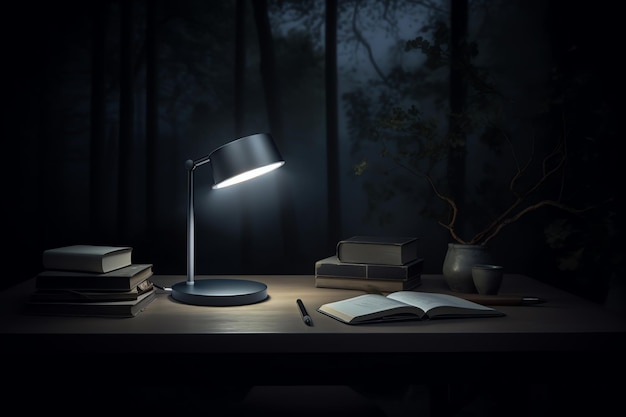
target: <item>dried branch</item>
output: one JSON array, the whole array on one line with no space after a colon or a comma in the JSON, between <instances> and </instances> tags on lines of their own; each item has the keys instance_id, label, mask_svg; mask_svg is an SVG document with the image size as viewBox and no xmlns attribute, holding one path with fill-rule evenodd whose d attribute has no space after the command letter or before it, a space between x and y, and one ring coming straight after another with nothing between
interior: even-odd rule
<instances>
[{"instance_id":1,"label":"dried branch","mask_svg":"<svg viewBox=\"0 0 626 417\"><path fill-rule=\"evenodd\" d=\"M594 205L579 209L565 205L559 202L551 200L544 200L527 207L526 208L510 218L502 220L489 236L484 238L481 244L485 245L494 237L499 233L502 228L518 220L524 215L541 207L546 206L552 206L571 213L578 214L597 208L600 205ZM607 199L604 203L612 202L612 199Z\"/></svg>"},{"instance_id":2,"label":"dried branch","mask_svg":"<svg viewBox=\"0 0 626 417\"><path fill-rule=\"evenodd\" d=\"M568 212L577 214L588 211L599 206L591 206L583 208L572 207L555 200L543 200L531 205L512 215L515 210L532 194L538 190L552 177L563 170L567 162L566 143L564 137L542 161L542 176L524 192L518 192L515 187L517 182L531 165L534 157L534 140L533 149L529 158L524 166L520 167L512 147L513 157L516 162L516 171L509 184L509 190L515 197L515 201L481 231L468 241L460 237L455 230L455 225L458 215L458 207L453 199L440 192L433 179L428 173L416 170L402 163L400 159L393 158L395 164L414 175L424 178L428 183L436 196L448 205L450 210L450 217L447 223L441 221L437 223L447 230L455 241L462 244L479 245L485 245L501 232L503 228L515 222L528 213L546 206L552 206ZM506 134L504 139L511 143ZM559 159L554 163L555 158Z\"/></svg>"},{"instance_id":3,"label":"dried branch","mask_svg":"<svg viewBox=\"0 0 626 417\"><path fill-rule=\"evenodd\" d=\"M468 243L461 238L461 237L457 235L454 229L458 213L458 207L454 201L449 197L441 193L435 184L431 176L423 172L417 171L401 163L398 159L394 158L394 162L399 166L408 171L414 175L423 177L428 182L436 196L448 204L451 210L450 220L447 224L440 221L437 223L439 224L449 231L454 240L463 244Z\"/></svg>"}]
</instances>

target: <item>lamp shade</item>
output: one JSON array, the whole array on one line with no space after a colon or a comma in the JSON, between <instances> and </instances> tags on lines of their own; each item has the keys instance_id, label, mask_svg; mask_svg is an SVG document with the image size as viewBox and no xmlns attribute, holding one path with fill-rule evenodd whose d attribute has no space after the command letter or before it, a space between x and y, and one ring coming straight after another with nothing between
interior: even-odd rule
<instances>
[{"instance_id":1,"label":"lamp shade","mask_svg":"<svg viewBox=\"0 0 626 417\"><path fill-rule=\"evenodd\" d=\"M267 134L255 134L235 140L216 149L208 156L211 163L214 184L212 188L221 188L241 182L263 174L284 165L284 161L271 136Z\"/></svg>"},{"instance_id":2,"label":"lamp shade","mask_svg":"<svg viewBox=\"0 0 626 417\"><path fill-rule=\"evenodd\" d=\"M222 188L248 180L271 171L281 166L285 163L277 148L269 134L255 134L237 139L214 150L211 154L195 160L187 160L185 164L188 174L187 263L187 281L178 283L172 286L171 291L172 298L183 303L207 306L229 306L250 304L262 301L268 297L266 284L254 281L234 279L207 279L195 280L195 245L194 238L195 232L194 209L194 172L197 167L211 162L214 184L213 189Z\"/></svg>"}]
</instances>

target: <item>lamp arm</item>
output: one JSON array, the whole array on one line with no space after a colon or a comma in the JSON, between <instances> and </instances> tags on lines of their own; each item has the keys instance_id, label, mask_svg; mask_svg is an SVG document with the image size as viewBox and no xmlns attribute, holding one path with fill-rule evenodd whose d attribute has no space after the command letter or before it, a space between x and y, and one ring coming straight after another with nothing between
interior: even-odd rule
<instances>
[{"instance_id":1,"label":"lamp arm","mask_svg":"<svg viewBox=\"0 0 626 417\"><path fill-rule=\"evenodd\" d=\"M194 270L195 258L194 253L195 249L194 244L194 177L195 163L191 160L187 160L186 164L188 175L188 199L187 206L188 204L187 223L187 285L194 285Z\"/></svg>"},{"instance_id":2,"label":"lamp arm","mask_svg":"<svg viewBox=\"0 0 626 417\"><path fill-rule=\"evenodd\" d=\"M188 194L187 233L187 285L194 285L195 267L195 242L194 203L194 174L195 168L210 161L210 155L208 155L193 161L195 160L187 160L185 164L188 175Z\"/></svg>"},{"instance_id":3,"label":"lamp arm","mask_svg":"<svg viewBox=\"0 0 626 417\"><path fill-rule=\"evenodd\" d=\"M188 170L192 170L196 168L196 167L204 164L210 161L211 154L205 156L195 160L187 160L186 162L186 166Z\"/></svg>"}]
</instances>

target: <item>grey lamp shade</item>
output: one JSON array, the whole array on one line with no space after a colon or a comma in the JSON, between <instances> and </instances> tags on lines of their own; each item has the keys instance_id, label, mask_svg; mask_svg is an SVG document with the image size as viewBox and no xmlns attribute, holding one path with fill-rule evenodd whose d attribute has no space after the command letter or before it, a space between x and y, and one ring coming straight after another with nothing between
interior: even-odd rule
<instances>
[{"instance_id":1,"label":"grey lamp shade","mask_svg":"<svg viewBox=\"0 0 626 417\"><path fill-rule=\"evenodd\" d=\"M212 188L221 188L238 183L262 174L277 168L283 165L284 161L270 134L255 134L235 140L216 149L208 156L211 164L214 184Z\"/></svg>"}]
</instances>

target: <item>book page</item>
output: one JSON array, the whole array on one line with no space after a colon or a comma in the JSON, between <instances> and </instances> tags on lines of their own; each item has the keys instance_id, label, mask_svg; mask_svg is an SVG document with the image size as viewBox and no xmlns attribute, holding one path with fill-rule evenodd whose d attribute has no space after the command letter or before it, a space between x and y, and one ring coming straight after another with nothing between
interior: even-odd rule
<instances>
[{"instance_id":1,"label":"book page","mask_svg":"<svg viewBox=\"0 0 626 417\"><path fill-rule=\"evenodd\" d=\"M461 298L446 294L434 293L428 293L412 291L399 291L388 295L387 298L395 300L418 307L427 312L432 309L439 307L452 307L468 309L489 311L493 310L492 308L475 303Z\"/></svg>"},{"instance_id":2,"label":"book page","mask_svg":"<svg viewBox=\"0 0 626 417\"><path fill-rule=\"evenodd\" d=\"M378 312L390 310L394 308L403 307L398 302L383 296L375 294L366 294L331 303L334 309L339 310L354 317Z\"/></svg>"},{"instance_id":3,"label":"book page","mask_svg":"<svg viewBox=\"0 0 626 417\"><path fill-rule=\"evenodd\" d=\"M413 306L393 300L377 294L366 294L322 305L318 311L347 323L353 323L371 321L375 319L381 319L399 314L411 314L415 317L421 317L421 310Z\"/></svg>"}]
</instances>

